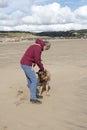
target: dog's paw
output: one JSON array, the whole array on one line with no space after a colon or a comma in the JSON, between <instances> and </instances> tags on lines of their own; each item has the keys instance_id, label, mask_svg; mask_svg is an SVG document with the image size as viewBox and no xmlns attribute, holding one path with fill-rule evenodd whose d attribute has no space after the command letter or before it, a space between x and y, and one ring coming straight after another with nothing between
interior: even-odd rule
<instances>
[{"instance_id":1,"label":"dog's paw","mask_svg":"<svg viewBox=\"0 0 87 130\"><path fill-rule=\"evenodd\" d=\"M50 96L50 95L47 91L46 96Z\"/></svg>"}]
</instances>

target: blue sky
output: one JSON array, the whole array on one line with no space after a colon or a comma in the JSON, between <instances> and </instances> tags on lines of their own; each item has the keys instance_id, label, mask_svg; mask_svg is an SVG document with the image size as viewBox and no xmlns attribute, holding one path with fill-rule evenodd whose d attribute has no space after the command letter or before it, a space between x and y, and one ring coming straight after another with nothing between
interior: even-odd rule
<instances>
[{"instance_id":1,"label":"blue sky","mask_svg":"<svg viewBox=\"0 0 87 130\"><path fill-rule=\"evenodd\" d=\"M87 0L55 0L55 2L57 2L61 4L61 6L68 6L73 10L77 9L80 5L81 6L87 5ZM52 0L51 0L52 2L54 1Z\"/></svg>"},{"instance_id":2,"label":"blue sky","mask_svg":"<svg viewBox=\"0 0 87 130\"><path fill-rule=\"evenodd\" d=\"M74 10L80 6L82 6L87 5L87 0L47 0L47 3L51 3L56 2L60 4L62 6L68 6L72 9L70 10Z\"/></svg>"},{"instance_id":3,"label":"blue sky","mask_svg":"<svg viewBox=\"0 0 87 130\"><path fill-rule=\"evenodd\" d=\"M0 0L0 30L12 30L17 31L15 30L24 31L38 32L45 31L65 31L73 29L87 29L87 0L77 0L79 1L73 0Z\"/></svg>"}]
</instances>

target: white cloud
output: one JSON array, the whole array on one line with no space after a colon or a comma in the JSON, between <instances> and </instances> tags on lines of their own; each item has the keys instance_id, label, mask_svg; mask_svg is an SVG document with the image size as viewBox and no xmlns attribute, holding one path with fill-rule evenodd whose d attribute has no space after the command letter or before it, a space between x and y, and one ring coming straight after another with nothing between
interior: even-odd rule
<instances>
[{"instance_id":1,"label":"white cloud","mask_svg":"<svg viewBox=\"0 0 87 130\"><path fill-rule=\"evenodd\" d=\"M8 18L8 16L6 14L0 13L0 21L3 20L9 19Z\"/></svg>"},{"instance_id":2,"label":"white cloud","mask_svg":"<svg viewBox=\"0 0 87 130\"><path fill-rule=\"evenodd\" d=\"M71 10L68 6L62 7L61 8L60 4L54 2L54 3L46 5L35 5L31 6L31 8L29 7L30 12L25 13L19 9L9 14L9 15L4 13L0 13L0 30L12 30L29 31L36 31L34 32L43 31L55 31L64 30L79 29L83 29L87 28L87 6L84 6L80 7L74 11ZM29 0L31 1L33 0ZM36 1L38 0L34 0Z\"/></svg>"},{"instance_id":3,"label":"white cloud","mask_svg":"<svg viewBox=\"0 0 87 130\"><path fill-rule=\"evenodd\" d=\"M51 24L62 24L72 22L73 18L73 14L70 9L69 7L64 7L62 8L58 3L54 3L52 4L51 4L43 6L32 6L31 11L32 12L32 16L27 16L23 18L23 21L27 24L35 24L39 25L39 24L41 25L42 24L46 25Z\"/></svg>"},{"instance_id":4,"label":"white cloud","mask_svg":"<svg viewBox=\"0 0 87 130\"><path fill-rule=\"evenodd\" d=\"M22 19L25 15L26 17L26 14L19 10L18 10L14 12L10 15L10 19L17 19L15 20L19 19L18 20L20 19L21 21L21 17Z\"/></svg>"},{"instance_id":5,"label":"white cloud","mask_svg":"<svg viewBox=\"0 0 87 130\"><path fill-rule=\"evenodd\" d=\"M81 7L76 10L75 11L74 13L76 18L76 22L80 23L81 24L87 24L87 6L83 6Z\"/></svg>"},{"instance_id":6,"label":"white cloud","mask_svg":"<svg viewBox=\"0 0 87 130\"><path fill-rule=\"evenodd\" d=\"M6 0L0 0L0 8L4 8L8 6L8 1Z\"/></svg>"},{"instance_id":7,"label":"white cloud","mask_svg":"<svg viewBox=\"0 0 87 130\"><path fill-rule=\"evenodd\" d=\"M24 0L19 1L21 0L17 1L19 0L0 0L0 8L5 8L10 7L8 6L12 3L19 3L20 1L20 3L24 1ZM27 1L29 0L25 0Z\"/></svg>"},{"instance_id":8,"label":"white cloud","mask_svg":"<svg viewBox=\"0 0 87 130\"><path fill-rule=\"evenodd\" d=\"M9 28L11 28L15 26L23 24L22 23L22 22L21 18L25 16L25 14L18 10L17 11L12 13L11 15L7 15L0 13L0 25L5 26ZM0 27L0 29L1 29L1 28Z\"/></svg>"},{"instance_id":9,"label":"white cloud","mask_svg":"<svg viewBox=\"0 0 87 130\"><path fill-rule=\"evenodd\" d=\"M20 6L23 2L23 4L30 3L38 2L47 1L45 0L25 0L27 1L23 0L0 0L0 8L4 8L8 7L11 3L15 3L19 4L20 2Z\"/></svg>"}]
</instances>

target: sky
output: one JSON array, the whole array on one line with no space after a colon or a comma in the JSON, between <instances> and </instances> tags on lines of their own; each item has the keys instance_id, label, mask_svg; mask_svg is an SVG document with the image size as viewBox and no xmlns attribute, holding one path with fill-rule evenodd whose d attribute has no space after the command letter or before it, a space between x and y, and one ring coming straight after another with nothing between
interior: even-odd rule
<instances>
[{"instance_id":1,"label":"sky","mask_svg":"<svg viewBox=\"0 0 87 130\"><path fill-rule=\"evenodd\" d=\"M34 32L53 31L65 31L72 30L87 29L87 0L0 0L0 31L25 31Z\"/></svg>"}]
</instances>

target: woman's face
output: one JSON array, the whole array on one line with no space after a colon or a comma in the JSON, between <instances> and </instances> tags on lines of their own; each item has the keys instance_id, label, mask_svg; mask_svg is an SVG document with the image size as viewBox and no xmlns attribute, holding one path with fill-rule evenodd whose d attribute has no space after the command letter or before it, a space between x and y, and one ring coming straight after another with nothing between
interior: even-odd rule
<instances>
[{"instance_id":1,"label":"woman's face","mask_svg":"<svg viewBox=\"0 0 87 130\"><path fill-rule=\"evenodd\" d=\"M44 46L43 50L47 50L50 49L46 46Z\"/></svg>"},{"instance_id":2,"label":"woman's face","mask_svg":"<svg viewBox=\"0 0 87 130\"><path fill-rule=\"evenodd\" d=\"M43 49L44 50L49 50L50 49L50 45L48 46L45 45Z\"/></svg>"},{"instance_id":3,"label":"woman's face","mask_svg":"<svg viewBox=\"0 0 87 130\"><path fill-rule=\"evenodd\" d=\"M47 48L48 47L44 46L43 50L47 50Z\"/></svg>"}]
</instances>

